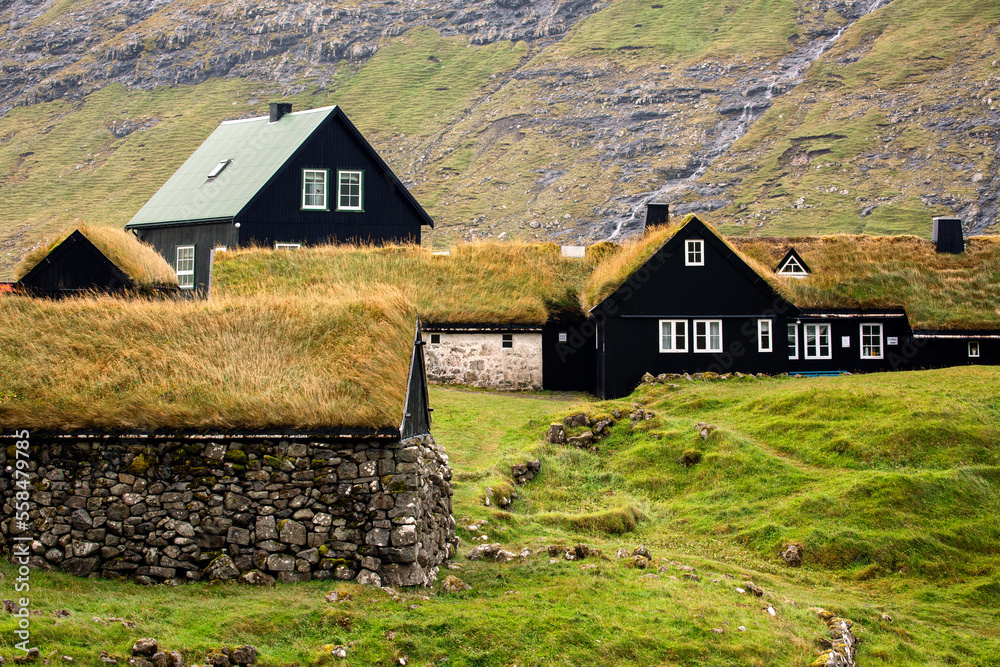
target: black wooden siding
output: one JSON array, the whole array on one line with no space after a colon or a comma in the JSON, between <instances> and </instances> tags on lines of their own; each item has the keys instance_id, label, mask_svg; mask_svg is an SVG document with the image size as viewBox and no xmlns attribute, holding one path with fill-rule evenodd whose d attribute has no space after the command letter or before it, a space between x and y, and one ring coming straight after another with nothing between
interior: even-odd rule
<instances>
[{"instance_id":1,"label":"black wooden siding","mask_svg":"<svg viewBox=\"0 0 1000 667\"><path fill-rule=\"evenodd\" d=\"M596 324L588 320L553 320L542 327L542 366L543 388L547 390L564 391L585 391L595 394L596 386L595 364L596 360ZM564 335L566 341L560 341L560 334Z\"/></svg>"},{"instance_id":2,"label":"black wooden siding","mask_svg":"<svg viewBox=\"0 0 1000 667\"><path fill-rule=\"evenodd\" d=\"M215 223L187 224L159 227L141 227L136 229L138 238L152 245L166 260L170 266L176 269L176 250L178 246L195 245L194 290L182 290L182 292L192 292L203 296L208 288L210 277L210 253L214 248L222 246L232 249L238 245L239 231L232 222L217 222Z\"/></svg>"},{"instance_id":3,"label":"black wooden siding","mask_svg":"<svg viewBox=\"0 0 1000 667\"><path fill-rule=\"evenodd\" d=\"M270 246L276 242L329 243L360 242L379 244L397 242L420 242L422 218L373 155L372 150L361 141L337 114L333 114L314 133L301 149L235 219L241 223L239 240L242 245L254 243ZM301 210L302 169L323 169L328 171L328 211ZM337 170L363 171L363 211L337 211Z\"/></svg>"},{"instance_id":4,"label":"black wooden siding","mask_svg":"<svg viewBox=\"0 0 1000 667\"><path fill-rule=\"evenodd\" d=\"M56 247L19 281L18 285L32 294L56 297L91 291L117 293L133 286L133 281L110 260L79 231L75 231Z\"/></svg>"}]
</instances>

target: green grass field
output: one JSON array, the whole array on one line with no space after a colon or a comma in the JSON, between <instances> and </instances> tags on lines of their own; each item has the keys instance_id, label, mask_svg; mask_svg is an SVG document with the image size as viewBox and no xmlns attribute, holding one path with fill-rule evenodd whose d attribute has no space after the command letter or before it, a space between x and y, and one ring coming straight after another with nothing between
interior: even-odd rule
<instances>
[{"instance_id":1,"label":"green grass field","mask_svg":"<svg viewBox=\"0 0 1000 667\"><path fill-rule=\"evenodd\" d=\"M516 553L529 546L537 555L505 564L457 559L463 568L453 572L473 589L449 594L436 587L391 592L349 584L315 582L264 589L202 584L155 588L39 572L31 573L32 640L56 665L65 654L81 665L100 665L100 651L126 657L138 637L155 636L164 650L182 650L189 664L202 664L209 649L251 643L265 665L450 665L811 665L826 631L813 609L818 606L855 620L861 665L1000 665L1000 534L995 519L1000 511L999 369L972 368L817 379L751 379L642 388L626 400L595 402L582 395L508 394L432 387L435 438L448 448L454 470L455 512L463 555L484 536ZM595 417L639 405L656 416L633 426L625 416L594 452L545 443L542 437L550 421L582 410ZM509 485L509 466L538 456L543 470L505 511L483 503L487 494ZM581 543L600 549L609 558L550 562L546 547ZM646 544L655 558L653 569L637 570L614 558L616 548ZM0 615L0 656L14 657L13 619ZM789 541L803 544L803 567L789 569L777 555ZM3 566L0 597L15 598L12 568ZM767 591L764 600L736 592L743 581L753 581ZM693 426L702 420L718 427L705 441ZM686 468L679 459L697 449L701 462ZM352 597L332 604L323 598L332 589ZM329 656L329 645L347 646L347 659ZM694 567L700 580L685 579L677 564ZM766 603L774 605L775 618L761 611Z\"/></svg>"}]
</instances>

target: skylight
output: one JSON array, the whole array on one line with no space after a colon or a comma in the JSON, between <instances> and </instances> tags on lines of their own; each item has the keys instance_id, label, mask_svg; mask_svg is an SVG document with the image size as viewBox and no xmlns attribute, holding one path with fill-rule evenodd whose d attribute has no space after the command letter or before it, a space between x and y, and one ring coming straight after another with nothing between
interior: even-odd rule
<instances>
[{"instance_id":1,"label":"skylight","mask_svg":"<svg viewBox=\"0 0 1000 667\"><path fill-rule=\"evenodd\" d=\"M226 159L218 163L207 176L208 179L213 179L219 175L231 162L231 159Z\"/></svg>"}]
</instances>

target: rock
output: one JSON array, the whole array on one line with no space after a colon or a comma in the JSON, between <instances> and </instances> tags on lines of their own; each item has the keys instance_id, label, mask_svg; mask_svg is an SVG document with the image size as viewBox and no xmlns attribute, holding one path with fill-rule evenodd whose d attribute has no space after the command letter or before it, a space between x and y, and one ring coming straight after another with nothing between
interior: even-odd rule
<instances>
[{"instance_id":1,"label":"rock","mask_svg":"<svg viewBox=\"0 0 1000 667\"><path fill-rule=\"evenodd\" d=\"M643 556L648 560L652 560L653 558L651 554L647 548L643 545L639 545L631 554L633 556Z\"/></svg>"},{"instance_id":2,"label":"rock","mask_svg":"<svg viewBox=\"0 0 1000 667\"><path fill-rule=\"evenodd\" d=\"M568 416L563 419L563 424L568 428L580 426L589 426L590 422L588 416L584 413L576 413L576 414Z\"/></svg>"},{"instance_id":3,"label":"rock","mask_svg":"<svg viewBox=\"0 0 1000 667\"><path fill-rule=\"evenodd\" d=\"M787 564L792 567L798 567L801 565L802 555L802 547L798 544L790 544L780 555Z\"/></svg>"},{"instance_id":4,"label":"rock","mask_svg":"<svg viewBox=\"0 0 1000 667\"><path fill-rule=\"evenodd\" d=\"M620 559L624 559L630 557L629 551L625 547L620 547L616 552L616 558Z\"/></svg>"},{"instance_id":5,"label":"rock","mask_svg":"<svg viewBox=\"0 0 1000 667\"><path fill-rule=\"evenodd\" d=\"M158 643L156 639L152 638L143 638L134 642L132 649L133 656L151 656L158 651Z\"/></svg>"},{"instance_id":6,"label":"rock","mask_svg":"<svg viewBox=\"0 0 1000 667\"><path fill-rule=\"evenodd\" d=\"M150 661L154 667L167 667L167 658L166 654L162 651L158 651L150 657Z\"/></svg>"},{"instance_id":7,"label":"rock","mask_svg":"<svg viewBox=\"0 0 1000 667\"><path fill-rule=\"evenodd\" d=\"M566 435L564 426L560 423L554 423L550 425L545 437L547 442L551 444L565 444L566 440Z\"/></svg>"},{"instance_id":8,"label":"rock","mask_svg":"<svg viewBox=\"0 0 1000 667\"><path fill-rule=\"evenodd\" d=\"M300 545L305 545L307 541L307 536L308 532L304 524L291 520L286 520L281 523L279 530L279 537L280 541L287 544Z\"/></svg>"},{"instance_id":9,"label":"rock","mask_svg":"<svg viewBox=\"0 0 1000 667\"><path fill-rule=\"evenodd\" d=\"M102 651L100 658L101 662L105 664L114 665L119 663L118 657L110 655L107 651Z\"/></svg>"},{"instance_id":10,"label":"rock","mask_svg":"<svg viewBox=\"0 0 1000 667\"><path fill-rule=\"evenodd\" d=\"M587 449L594 437L592 431L585 431L577 436L568 437L566 443L572 446Z\"/></svg>"},{"instance_id":11,"label":"rock","mask_svg":"<svg viewBox=\"0 0 1000 667\"><path fill-rule=\"evenodd\" d=\"M579 544L574 547L575 556L579 561L587 558L601 557L601 551L584 544Z\"/></svg>"},{"instance_id":12,"label":"rock","mask_svg":"<svg viewBox=\"0 0 1000 667\"><path fill-rule=\"evenodd\" d=\"M523 560L530 558L532 555L532 551L529 547L524 547L518 555L519 558Z\"/></svg>"},{"instance_id":13,"label":"rock","mask_svg":"<svg viewBox=\"0 0 1000 667\"><path fill-rule=\"evenodd\" d=\"M758 586L751 582L744 582L744 587L746 591L758 597L764 596L764 591Z\"/></svg>"},{"instance_id":14,"label":"rock","mask_svg":"<svg viewBox=\"0 0 1000 667\"><path fill-rule=\"evenodd\" d=\"M251 665L256 662L257 656L257 650L252 645L242 645L232 651L230 658L231 662L238 665Z\"/></svg>"},{"instance_id":15,"label":"rock","mask_svg":"<svg viewBox=\"0 0 1000 667\"><path fill-rule=\"evenodd\" d=\"M240 576L239 581L244 584L259 586L275 586L276 582L275 578L259 570L251 570Z\"/></svg>"},{"instance_id":16,"label":"rock","mask_svg":"<svg viewBox=\"0 0 1000 667\"><path fill-rule=\"evenodd\" d=\"M449 575L442 584L441 589L446 592L455 593L467 590L471 590L472 587L454 575Z\"/></svg>"},{"instance_id":17,"label":"rock","mask_svg":"<svg viewBox=\"0 0 1000 667\"><path fill-rule=\"evenodd\" d=\"M211 562L204 572L205 578L210 581L216 580L225 581L236 578L240 576L240 571L235 565L231 557L225 554L222 554Z\"/></svg>"},{"instance_id":18,"label":"rock","mask_svg":"<svg viewBox=\"0 0 1000 667\"><path fill-rule=\"evenodd\" d=\"M641 379L641 383L648 385L656 384L657 380L655 376L648 372L645 372Z\"/></svg>"},{"instance_id":19,"label":"rock","mask_svg":"<svg viewBox=\"0 0 1000 667\"><path fill-rule=\"evenodd\" d=\"M362 569L356 578L357 583L364 585L369 585L377 587L382 587L382 582L381 577L374 571L366 569Z\"/></svg>"},{"instance_id":20,"label":"rock","mask_svg":"<svg viewBox=\"0 0 1000 667\"><path fill-rule=\"evenodd\" d=\"M632 558L632 564L634 568L641 569L646 569L650 563L649 559L641 555L634 555Z\"/></svg>"}]
</instances>

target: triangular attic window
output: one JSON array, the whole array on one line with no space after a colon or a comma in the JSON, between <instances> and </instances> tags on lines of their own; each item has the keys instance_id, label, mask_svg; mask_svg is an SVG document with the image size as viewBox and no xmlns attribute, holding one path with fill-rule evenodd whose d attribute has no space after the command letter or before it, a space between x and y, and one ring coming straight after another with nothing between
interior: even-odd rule
<instances>
[{"instance_id":1,"label":"triangular attic window","mask_svg":"<svg viewBox=\"0 0 1000 667\"><path fill-rule=\"evenodd\" d=\"M810 276L810 269L794 249L790 249L789 251L781 261L776 270L777 274L784 277L803 278Z\"/></svg>"}]
</instances>

